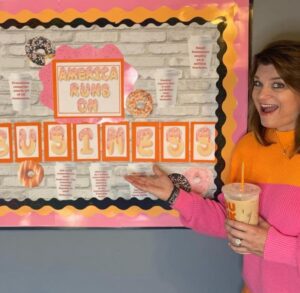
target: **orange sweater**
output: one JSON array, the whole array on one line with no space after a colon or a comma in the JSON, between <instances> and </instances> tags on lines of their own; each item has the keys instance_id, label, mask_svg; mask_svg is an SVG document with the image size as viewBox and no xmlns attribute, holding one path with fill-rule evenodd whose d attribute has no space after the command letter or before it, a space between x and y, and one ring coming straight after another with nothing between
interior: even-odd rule
<instances>
[{"instance_id":1,"label":"orange sweater","mask_svg":"<svg viewBox=\"0 0 300 293\"><path fill-rule=\"evenodd\" d=\"M241 168L241 161L243 160L245 164L245 181L252 183L263 183L288 184L300 186L300 156L296 155L292 159L288 159L283 153L283 148L292 151L294 144L294 131L280 132L269 131L268 138L275 143L267 147L262 147L255 139L252 133L245 135L238 143L233 154L230 170L231 168L229 180L231 182L240 182ZM280 143L277 142L279 137Z\"/></svg>"},{"instance_id":2,"label":"orange sweater","mask_svg":"<svg viewBox=\"0 0 300 293\"><path fill-rule=\"evenodd\" d=\"M245 181L258 184L262 189L260 200L260 214L271 226L268 233L263 257L250 254L244 256L243 273L245 281L252 293L277 293L282 292L293 293L300 292L300 163L300 154L295 155L291 160L283 154L283 149L293 149L294 132L278 132L270 131L268 135L275 143L269 146L263 146L258 143L252 133L245 135L238 143L233 154L229 181L240 181L241 167L241 161L245 162ZM203 198L197 194L181 191L172 207L180 212L182 223L198 232L221 237L226 237L224 226L226 215L223 193L219 197L220 202Z\"/></svg>"}]
</instances>

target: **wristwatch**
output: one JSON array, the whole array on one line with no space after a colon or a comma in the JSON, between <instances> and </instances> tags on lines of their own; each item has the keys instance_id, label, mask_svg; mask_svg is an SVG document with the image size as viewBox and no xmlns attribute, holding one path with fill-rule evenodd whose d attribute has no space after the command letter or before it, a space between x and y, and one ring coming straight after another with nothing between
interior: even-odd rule
<instances>
[{"instance_id":1,"label":"wristwatch","mask_svg":"<svg viewBox=\"0 0 300 293\"><path fill-rule=\"evenodd\" d=\"M174 185L173 189L168 199L167 200L168 204L171 206L173 205L175 201L179 194L180 190L177 186Z\"/></svg>"}]
</instances>

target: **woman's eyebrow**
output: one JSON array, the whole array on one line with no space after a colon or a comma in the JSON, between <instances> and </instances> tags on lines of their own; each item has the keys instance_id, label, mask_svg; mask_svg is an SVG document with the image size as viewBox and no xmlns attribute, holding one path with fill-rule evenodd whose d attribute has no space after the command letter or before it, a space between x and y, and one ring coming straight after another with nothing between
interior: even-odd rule
<instances>
[{"instance_id":1,"label":"woman's eyebrow","mask_svg":"<svg viewBox=\"0 0 300 293\"><path fill-rule=\"evenodd\" d=\"M279 75L278 77L273 77L269 79L274 80L282 79ZM255 75L254 78L259 79L260 79L259 76Z\"/></svg>"}]
</instances>

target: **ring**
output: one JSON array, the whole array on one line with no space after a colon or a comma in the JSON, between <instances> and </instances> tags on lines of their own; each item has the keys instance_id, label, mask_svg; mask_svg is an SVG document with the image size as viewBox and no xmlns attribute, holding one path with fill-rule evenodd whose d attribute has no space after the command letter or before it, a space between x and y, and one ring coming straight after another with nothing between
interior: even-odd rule
<instances>
[{"instance_id":1,"label":"ring","mask_svg":"<svg viewBox=\"0 0 300 293\"><path fill-rule=\"evenodd\" d=\"M236 246L240 247L242 242L242 240L238 238L236 238L235 241Z\"/></svg>"}]
</instances>

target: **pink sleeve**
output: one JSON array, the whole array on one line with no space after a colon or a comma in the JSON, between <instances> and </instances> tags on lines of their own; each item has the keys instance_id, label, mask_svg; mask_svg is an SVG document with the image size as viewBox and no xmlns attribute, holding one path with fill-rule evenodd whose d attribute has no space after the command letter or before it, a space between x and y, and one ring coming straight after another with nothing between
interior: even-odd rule
<instances>
[{"instance_id":1,"label":"pink sleeve","mask_svg":"<svg viewBox=\"0 0 300 293\"><path fill-rule=\"evenodd\" d=\"M270 227L267 237L264 250L264 259L269 261L287 264L293 266L298 266L300 269L300 237L296 237L285 235L280 232L273 227Z\"/></svg>"},{"instance_id":2,"label":"pink sleeve","mask_svg":"<svg viewBox=\"0 0 300 293\"><path fill-rule=\"evenodd\" d=\"M183 225L192 229L196 232L218 237L226 237L226 234L224 226L225 222L225 217L226 213L224 203L224 197L221 193L219 197L220 202L215 201L207 198L203 198L201 195L192 192L190 193L180 190L180 192L174 203L172 207L179 212L181 221Z\"/></svg>"}]
</instances>

